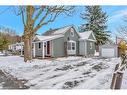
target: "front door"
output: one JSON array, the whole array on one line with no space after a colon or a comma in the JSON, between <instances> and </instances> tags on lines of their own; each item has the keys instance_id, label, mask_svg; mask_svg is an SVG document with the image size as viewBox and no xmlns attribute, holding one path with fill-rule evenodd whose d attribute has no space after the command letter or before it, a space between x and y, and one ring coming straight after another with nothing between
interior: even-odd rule
<instances>
[{"instance_id":1,"label":"front door","mask_svg":"<svg viewBox=\"0 0 127 95\"><path fill-rule=\"evenodd\" d=\"M70 55L75 55L76 53L76 42L74 41L68 41L67 46L67 54Z\"/></svg>"},{"instance_id":2,"label":"front door","mask_svg":"<svg viewBox=\"0 0 127 95\"><path fill-rule=\"evenodd\" d=\"M52 42L48 41L46 42L45 43L45 56L50 56L51 50L51 43Z\"/></svg>"}]
</instances>

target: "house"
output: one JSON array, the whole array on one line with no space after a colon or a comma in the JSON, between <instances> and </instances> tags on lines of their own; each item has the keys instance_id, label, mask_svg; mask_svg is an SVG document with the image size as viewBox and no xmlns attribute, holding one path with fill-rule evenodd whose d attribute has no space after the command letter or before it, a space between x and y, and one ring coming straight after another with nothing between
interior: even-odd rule
<instances>
[{"instance_id":1,"label":"house","mask_svg":"<svg viewBox=\"0 0 127 95\"><path fill-rule=\"evenodd\" d=\"M50 57L62 57L64 56L77 55L75 56L80 55L85 56L94 55L95 51L95 44L96 40L94 35L92 31L88 31L80 33L76 30L75 26L71 25L73 26L66 26L61 28L55 29L51 29L43 34L42 36L36 35L34 39L33 40L33 57L43 57L41 58Z\"/></svg>"},{"instance_id":2,"label":"house","mask_svg":"<svg viewBox=\"0 0 127 95\"><path fill-rule=\"evenodd\" d=\"M8 45L8 50L12 51L13 52L20 52L22 56L23 52L23 49L24 43L22 42L19 43L17 43Z\"/></svg>"}]
</instances>

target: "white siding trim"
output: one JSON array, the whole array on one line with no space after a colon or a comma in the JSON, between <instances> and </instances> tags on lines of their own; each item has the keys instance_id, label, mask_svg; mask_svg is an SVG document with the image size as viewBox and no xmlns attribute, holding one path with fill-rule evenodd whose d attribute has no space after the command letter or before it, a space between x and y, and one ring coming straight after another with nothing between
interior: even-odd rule
<instances>
[{"instance_id":1,"label":"white siding trim","mask_svg":"<svg viewBox=\"0 0 127 95\"><path fill-rule=\"evenodd\" d=\"M85 48L85 57L87 54L87 41L84 40Z\"/></svg>"},{"instance_id":2,"label":"white siding trim","mask_svg":"<svg viewBox=\"0 0 127 95\"><path fill-rule=\"evenodd\" d=\"M44 42L41 44L43 44L42 51L42 58L45 58L45 52L44 48L45 50L44 46Z\"/></svg>"}]
</instances>

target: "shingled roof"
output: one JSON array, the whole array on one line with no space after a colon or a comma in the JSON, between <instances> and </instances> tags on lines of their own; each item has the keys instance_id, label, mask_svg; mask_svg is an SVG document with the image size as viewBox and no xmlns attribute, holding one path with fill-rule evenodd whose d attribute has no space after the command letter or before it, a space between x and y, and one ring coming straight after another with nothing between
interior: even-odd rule
<instances>
[{"instance_id":1,"label":"shingled roof","mask_svg":"<svg viewBox=\"0 0 127 95\"><path fill-rule=\"evenodd\" d=\"M66 26L61 28L53 29L51 29L45 32L43 35L46 36L56 35L63 34L66 32L68 31L66 30L68 30L72 27L74 26L69 25L71 26Z\"/></svg>"},{"instance_id":2,"label":"shingled roof","mask_svg":"<svg viewBox=\"0 0 127 95\"><path fill-rule=\"evenodd\" d=\"M80 37L79 41L80 40L87 40L96 41L96 39L93 33L93 31L87 31L79 33ZM89 38L92 33L94 40L89 39Z\"/></svg>"}]
</instances>

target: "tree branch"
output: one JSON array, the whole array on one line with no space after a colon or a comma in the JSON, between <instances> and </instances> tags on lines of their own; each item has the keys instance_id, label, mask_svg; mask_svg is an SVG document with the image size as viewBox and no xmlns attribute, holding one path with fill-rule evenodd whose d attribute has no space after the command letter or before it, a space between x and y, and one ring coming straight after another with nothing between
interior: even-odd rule
<instances>
[{"instance_id":1,"label":"tree branch","mask_svg":"<svg viewBox=\"0 0 127 95\"><path fill-rule=\"evenodd\" d=\"M22 19L24 27L25 27L26 24L25 23L24 12L23 7L20 7L21 11Z\"/></svg>"},{"instance_id":2,"label":"tree branch","mask_svg":"<svg viewBox=\"0 0 127 95\"><path fill-rule=\"evenodd\" d=\"M60 13L56 13L54 17L53 18L53 14L52 13L50 19L45 22L41 23L43 24L39 24L34 28L33 32L37 31L39 29L43 26L48 24L49 23L54 21L59 14Z\"/></svg>"},{"instance_id":3,"label":"tree branch","mask_svg":"<svg viewBox=\"0 0 127 95\"><path fill-rule=\"evenodd\" d=\"M47 6L42 6L39 11L37 15L35 17L33 21L35 22L39 17L42 13L46 7Z\"/></svg>"}]
</instances>

